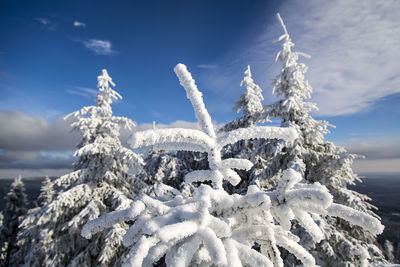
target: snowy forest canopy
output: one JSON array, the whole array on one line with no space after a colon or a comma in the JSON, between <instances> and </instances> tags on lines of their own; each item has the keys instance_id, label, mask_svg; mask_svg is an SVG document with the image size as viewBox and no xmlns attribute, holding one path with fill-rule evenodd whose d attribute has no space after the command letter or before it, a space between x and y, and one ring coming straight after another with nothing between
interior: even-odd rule
<instances>
[{"instance_id":1,"label":"snowy forest canopy","mask_svg":"<svg viewBox=\"0 0 400 267\"><path fill-rule=\"evenodd\" d=\"M47 178L43 183L37 207L27 211L26 195L20 177L14 181L6 198L8 204L2 214L0 262L5 266L257 266L366 266L393 261L393 248L389 242L385 251L377 242L376 237L384 228L367 197L346 187L361 179L350 169L354 156L324 139L329 122L316 120L308 113L317 106L307 101L311 97L312 89L305 77L307 67L298 61L303 53L292 51L294 45L281 17L277 14L283 33L278 40L283 46L276 56L276 63L282 65L273 82L272 91L279 99L275 104L263 105L262 89L253 80L250 65L246 69L240 85L244 90L232 109L242 113L240 117L220 127L214 125L194 80L185 65L177 64L174 70L192 105L200 129L169 128L135 132L136 124L129 118L113 116L111 105L114 101L123 98L112 88L116 86L105 69L97 79L98 92L94 105L85 107L68 115L75 118L72 127L82 136L74 156L78 158L74 165L74 171L53 181ZM129 142L130 148L123 147L119 138L121 126L133 132ZM270 119L280 119L280 127L265 126Z\"/></svg>"}]
</instances>

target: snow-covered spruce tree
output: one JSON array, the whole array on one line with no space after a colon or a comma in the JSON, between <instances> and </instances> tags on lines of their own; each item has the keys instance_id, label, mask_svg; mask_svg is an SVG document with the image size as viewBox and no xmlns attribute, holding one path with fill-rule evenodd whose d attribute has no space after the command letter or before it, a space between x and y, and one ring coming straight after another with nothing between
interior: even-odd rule
<instances>
[{"instance_id":1,"label":"snow-covered spruce tree","mask_svg":"<svg viewBox=\"0 0 400 267\"><path fill-rule=\"evenodd\" d=\"M41 232L40 228L44 226L38 225L38 219L39 213L42 207L52 202L56 193L54 189L54 185L48 176L42 181L42 186L40 190L40 194L38 198L38 202L39 206L33 208L28 210L24 218L19 225L19 231L16 242L17 248L15 252L11 258L11 265L20 265L24 262L23 259L26 255L34 255L31 250L32 241L39 240L46 235L40 236L39 235ZM39 265L39 262L35 260L35 265L31 260L29 263L30 265L35 266Z\"/></svg>"},{"instance_id":2,"label":"snow-covered spruce tree","mask_svg":"<svg viewBox=\"0 0 400 267\"><path fill-rule=\"evenodd\" d=\"M351 166L354 156L347 153L344 149L324 140L328 125L327 121L320 121L313 119L309 114L310 110L317 109L315 104L305 101L311 97L312 88L304 76L307 68L303 63L298 63L299 56L304 54L292 51L293 43L279 14L278 19L285 33L277 40L282 42L282 49L277 53L276 61L282 64L281 72L276 76L273 86L273 93L282 99L266 108L264 119L269 118L280 118L282 127L295 127L300 137L291 147L287 147L281 157L279 169L268 169L277 173L289 167L294 158L298 157L305 163L301 170L306 181L311 183L319 182L327 187L336 202L377 217L370 209L374 207L367 202L370 198L347 188L348 185L360 180L356 174L352 171ZM383 261L383 255L378 247L375 236L339 218L333 218L328 216L321 219L326 239L317 245L312 253L320 264L332 266L349 266L366 265L370 262L376 262ZM312 242L308 246L314 246ZM301 241L306 242L307 238Z\"/></svg>"},{"instance_id":3,"label":"snow-covered spruce tree","mask_svg":"<svg viewBox=\"0 0 400 267\"><path fill-rule=\"evenodd\" d=\"M6 253L2 252L5 251L5 248L7 244L6 244L2 242L1 241L0 248L0 262L3 262L5 258L6 254ZM2 229L3 225L4 217L2 213L2 211L0 211L0 229ZM0 233L1 235L1 231Z\"/></svg>"},{"instance_id":4,"label":"snow-covered spruce tree","mask_svg":"<svg viewBox=\"0 0 400 267\"><path fill-rule=\"evenodd\" d=\"M19 177L18 177L16 177L10 187L10 189L6 196L5 195L6 206L2 213L4 217L2 225L0 229L0 252L1 266L10 266L10 258L12 254L16 248L16 238L19 230L18 226L22 216L26 215L28 202L25 192L25 188L20 175Z\"/></svg>"},{"instance_id":5,"label":"snow-covered spruce tree","mask_svg":"<svg viewBox=\"0 0 400 267\"><path fill-rule=\"evenodd\" d=\"M47 175L42 183L42 186L40 190L40 194L38 198L39 204L41 206L43 206L52 202L55 194L54 185L48 176Z\"/></svg>"},{"instance_id":6,"label":"snow-covered spruce tree","mask_svg":"<svg viewBox=\"0 0 400 267\"><path fill-rule=\"evenodd\" d=\"M332 197L324 186L317 184L305 184L299 183L302 177L294 168L285 170L276 190L267 192L260 190L257 185L250 186L245 195L229 194L222 188L224 180L234 185L240 183L240 178L233 169L250 169L253 163L245 159L232 158L222 160L220 152L225 145L242 139L259 138L281 138L292 142L296 136L292 128L266 127L253 127L238 129L217 137L201 95L185 65L177 64L175 71L191 102L202 130L178 129L162 129L137 132L130 138L130 143L133 148L157 147L167 150L182 150L206 152L210 169L190 172L185 177L185 183L197 183L191 195L183 194L174 188L161 184L155 186L155 197L143 196L137 198L129 208L109 213L87 223L82 230L82 235L88 238L116 224L127 221L135 221L123 237L123 245L131 249L124 262L124 266L151 266L165 256L164 260L167 266L284 266L278 247L283 247L292 253L306 266L315 266L314 258L298 242L298 238L290 232L292 220L299 221L315 240L319 241L323 237L323 233L313 218L314 214L330 213L335 216L339 216L361 226L375 234L381 232L383 227L376 218L358 211L332 203ZM254 244L260 245L260 251L253 249Z\"/></svg>"},{"instance_id":7,"label":"snow-covered spruce tree","mask_svg":"<svg viewBox=\"0 0 400 267\"><path fill-rule=\"evenodd\" d=\"M230 144L223 148L222 153L222 158L238 157L247 159L254 163L252 169L248 171L239 171L241 178L241 183L230 191L234 192L239 192L246 191L249 184L256 184L265 189L269 189L276 185L280 178L280 173L273 171L280 168L282 156L281 150L284 144L283 140L275 139L251 139L249 140L241 140L234 144ZM248 66L245 72L245 76L240 85L245 87L245 91L235 103L233 110L238 112L242 110L242 116L224 125L219 131L226 132L237 129L253 126L258 122L263 122L267 121L263 113L263 107L261 101L263 100L262 91L260 87L254 83L251 75L250 66Z\"/></svg>"},{"instance_id":8,"label":"snow-covered spruce tree","mask_svg":"<svg viewBox=\"0 0 400 267\"><path fill-rule=\"evenodd\" d=\"M246 71L244 72L245 76L239 85L246 87L244 92L235 103L233 110L234 111L238 112L242 111L242 116L229 123L224 126L221 130L226 132L231 130L253 126L255 125L258 120L258 116L263 110L262 99L263 101L262 90L257 84L255 84L251 74L250 66L248 64Z\"/></svg>"},{"instance_id":9,"label":"snow-covered spruce tree","mask_svg":"<svg viewBox=\"0 0 400 267\"><path fill-rule=\"evenodd\" d=\"M394 251L394 247L392 242L388 240L385 240L384 245L384 251L389 262L394 263L395 261Z\"/></svg>"},{"instance_id":10,"label":"snow-covered spruce tree","mask_svg":"<svg viewBox=\"0 0 400 267\"><path fill-rule=\"evenodd\" d=\"M81 133L82 139L74 156L80 157L74 166L75 171L61 177L55 181L56 185L62 188L55 199L41 208L31 219L36 227L36 232L28 227L20 239L31 238L31 244L29 249L22 249L26 254L18 257L28 266L117 266L124 249L121 245L122 237L127 227L126 223L116 224L108 231L96 234L90 242L80 236L81 228L86 222L110 211L127 208L131 202L130 197L134 197L134 189L128 182L130 169L139 168L142 161L140 157L127 148L122 147L119 138L120 125L131 128L135 125L129 118L113 116L110 104L114 101L122 97L109 86L115 86L105 69L97 79L99 91L95 99L96 105L85 107L69 115L76 117L76 121L72 123L74 130Z\"/></svg>"}]
</instances>

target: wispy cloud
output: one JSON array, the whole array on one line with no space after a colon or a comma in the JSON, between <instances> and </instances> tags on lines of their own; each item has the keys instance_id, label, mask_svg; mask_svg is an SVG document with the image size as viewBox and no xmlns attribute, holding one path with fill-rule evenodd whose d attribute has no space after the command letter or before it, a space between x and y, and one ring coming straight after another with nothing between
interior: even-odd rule
<instances>
[{"instance_id":1,"label":"wispy cloud","mask_svg":"<svg viewBox=\"0 0 400 267\"><path fill-rule=\"evenodd\" d=\"M313 101L319 105L320 110L317 114L327 116L357 113L369 108L378 100L385 96L400 92L400 68L398 64L400 60L400 51L398 47L400 43L400 16L400 2L396 1L369 0L360 2L349 1L345 0L325 1L307 0L309 1L293 1L285 2L281 9L281 13L296 45L295 49L305 52L313 57L309 60L302 59L310 67L307 76L314 90ZM271 36L271 33L277 33L268 29L257 48L258 52L265 47L264 40L269 42L278 36ZM280 30L276 23L270 26ZM264 59L268 56L261 54ZM259 57L259 53L252 56Z\"/></svg>"},{"instance_id":2,"label":"wispy cloud","mask_svg":"<svg viewBox=\"0 0 400 267\"><path fill-rule=\"evenodd\" d=\"M116 51L112 49L112 44L111 42L107 40L91 39L90 40L84 41L82 41L83 45L94 52L98 55L112 55L116 53Z\"/></svg>"},{"instance_id":3,"label":"wispy cloud","mask_svg":"<svg viewBox=\"0 0 400 267\"><path fill-rule=\"evenodd\" d=\"M41 24L44 28L48 30L55 31L57 27L57 24L48 19L39 17L36 17L35 20Z\"/></svg>"},{"instance_id":4,"label":"wispy cloud","mask_svg":"<svg viewBox=\"0 0 400 267\"><path fill-rule=\"evenodd\" d=\"M197 68L204 69L211 69L209 70L217 69L218 67L218 65L216 64L201 64L197 65Z\"/></svg>"},{"instance_id":5,"label":"wispy cloud","mask_svg":"<svg viewBox=\"0 0 400 267\"><path fill-rule=\"evenodd\" d=\"M76 27L86 27L86 24L82 22L74 20L76 21L73 22L73 26Z\"/></svg>"},{"instance_id":6,"label":"wispy cloud","mask_svg":"<svg viewBox=\"0 0 400 267\"><path fill-rule=\"evenodd\" d=\"M94 89L83 87L76 86L72 88L74 89L67 89L66 91L70 94L72 94L82 96L86 98L91 99L95 97L97 94L98 92L99 91Z\"/></svg>"},{"instance_id":7,"label":"wispy cloud","mask_svg":"<svg viewBox=\"0 0 400 267\"><path fill-rule=\"evenodd\" d=\"M400 92L400 49L398 49L400 42L400 1L390 0L369 0L361 1L335 0L329 1L307 0L302 1L291 0L283 1L279 10L295 45L294 50L312 55L311 59L300 58L309 68L306 76L314 90L312 101L317 103L320 109L316 115L331 116L358 113L370 108L379 100L386 96ZM235 100L226 95L226 89L238 97L242 89L237 84L242 78L241 74L247 64L251 65L254 80L263 88L266 104L276 100L271 95L271 79L278 74L279 66L275 65L269 69L274 60L275 53L281 48L279 43L273 43L283 32L275 18L270 16L263 32L245 49L239 54L235 51L230 51L219 63L219 73L207 72L208 88L216 92L218 102L224 102ZM224 77L221 83L215 83L220 77Z\"/></svg>"}]
</instances>

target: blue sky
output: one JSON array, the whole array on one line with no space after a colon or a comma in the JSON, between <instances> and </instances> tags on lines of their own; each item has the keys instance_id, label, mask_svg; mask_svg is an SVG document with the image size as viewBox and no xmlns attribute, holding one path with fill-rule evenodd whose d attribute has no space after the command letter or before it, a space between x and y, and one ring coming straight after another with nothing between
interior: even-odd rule
<instances>
[{"instance_id":1,"label":"blue sky","mask_svg":"<svg viewBox=\"0 0 400 267\"><path fill-rule=\"evenodd\" d=\"M195 119L190 105L173 72L173 67L178 63L186 64L204 95L205 102L213 119L220 125L238 116L231 112L234 102L242 92L239 84L247 64L251 65L254 80L263 88L266 105L276 100L271 93L271 79L279 72L279 66L271 65L280 44L273 42L282 32L275 17L276 12L281 13L297 50L312 55L311 59L300 59L310 68L306 76L315 91L311 100L321 108L312 115L336 125L327 139L346 146L351 151L365 154L368 159L356 163L356 169L361 172L400 171L400 53L398 49L400 45L400 3L396 1L300 1L54 1L4 1L0 2L0 124L0 177L7 177L21 171L23 175L59 174L66 171L73 160L69 157L78 137L69 133L68 123L59 118L92 102L97 76L105 67L117 85L116 89L124 98L113 106L115 114L126 116L136 121L141 128L155 120L160 125L175 125L191 127Z\"/></svg>"}]
</instances>

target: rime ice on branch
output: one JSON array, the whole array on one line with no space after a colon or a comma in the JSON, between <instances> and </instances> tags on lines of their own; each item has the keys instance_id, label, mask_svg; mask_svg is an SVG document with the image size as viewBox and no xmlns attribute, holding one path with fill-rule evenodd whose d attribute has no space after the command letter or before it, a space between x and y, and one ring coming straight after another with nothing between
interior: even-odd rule
<instances>
[{"instance_id":1,"label":"rime ice on branch","mask_svg":"<svg viewBox=\"0 0 400 267\"><path fill-rule=\"evenodd\" d=\"M256 84L255 84L251 74L250 66L248 65L245 72L244 71L245 76L241 82L240 81L240 86L246 87L244 92L235 103L234 106L233 111L240 112L238 111L242 110L242 117L236 119L231 122L226 124L221 130L227 132L239 128L250 127L255 125L258 120L259 122L263 109L262 100L264 99L262 95L262 89Z\"/></svg>"},{"instance_id":2,"label":"rime ice on branch","mask_svg":"<svg viewBox=\"0 0 400 267\"><path fill-rule=\"evenodd\" d=\"M324 214L330 210L339 216L349 219L375 233L383 230L379 222L371 216L352 210L347 210L332 204L332 197L324 186L317 184L301 184L302 177L300 173L292 169L285 170L276 190L267 192L262 191L255 185L250 186L245 195L229 194L222 187L223 178L235 185L241 180L233 169L249 169L252 165L251 161L240 159L221 159L220 150L224 146L242 139L275 137L293 140L296 136L291 128L253 127L235 130L217 137L201 96L190 74L184 65L177 64L175 71L191 102L202 130L174 129L156 129L134 133L129 142L133 148L157 147L167 149L197 151L207 152L210 170L194 171L186 174L185 183L199 182L211 180L214 187L203 184L196 188L191 196L185 196L175 189L161 184L154 186L155 197L143 196L136 199L129 208L109 213L87 223L82 230L82 235L87 238L116 224L126 221L134 221L133 225L129 228L123 238L123 246L132 247L124 262L124 266L150 266L165 256L166 266L187 266L192 265L217 266L284 266L278 247L282 247L291 253L306 266L315 266L315 259L298 243L299 239L291 233L291 221L295 219L308 231L317 242L325 237L310 214ZM261 245L261 253L251 248L255 243Z\"/></svg>"},{"instance_id":3,"label":"rime ice on branch","mask_svg":"<svg viewBox=\"0 0 400 267\"><path fill-rule=\"evenodd\" d=\"M292 49L294 45L280 15L276 14L284 33L276 40L281 42L281 48L274 60L281 65L281 70L274 80L273 85L273 93L281 99L266 107L264 118L280 118L282 126L291 126L297 130L299 138L291 147L286 147L285 152L278 155L280 161L276 164L272 161L268 167L270 173L279 173L295 162L303 161L297 169L303 172L305 181L310 183L319 182L327 187L334 198L334 202L366 213L378 218L378 216L372 212L373 206L367 202L370 198L346 188L356 181L360 181L359 177L352 171L351 166L355 155L348 154L344 148L336 146L332 143L324 140L324 135L328 133L328 122L314 119L309 113L312 109L317 109L316 105L307 100L311 98L312 88L305 76L308 67L299 61L299 57L305 55ZM316 245L308 243L309 235L298 231L299 236L307 243L309 247L314 246L312 253L317 258L317 263L322 265L365 266L385 260L382 253L378 247L376 237L368 231L364 231L359 227L355 227L347 222L352 222L351 216L341 220L325 216L320 219L323 230L328 238ZM328 213L334 216L339 211L331 207ZM293 265L293 262L284 262L288 265Z\"/></svg>"},{"instance_id":4,"label":"rime ice on branch","mask_svg":"<svg viewBox=\"0 0 400 267\"><path fill-rule=\"evenodd\" d=\"M54 183L62 189L53 200L42 207L36 214L32 214L24 223L24 234L20 236L21 240L31 240L25 243L22 255L16 259L22 263L31 266L91 266L95 265L108 266L118 265L124 248L119 245L127 227L125 224L117 224L108 230L95 236L89 241L81 237L80 233L83 225L87 222L111 211L128 208L131 202L130 197L135 196L132 186L129 182L132 170L139 169L142 161L141 157L130 150L122 146L119 137L120 125L133 129L134 122L127 118L113 116L111 103L122 97L111 87L115 85L106 70L102 70L102 74L97 77L98 94L95 99L95 105L85 107L68 115L76 118L72 124L73 129L81 134L82 138L75 155L78 159L74 166L76 170L59 178Z\"/></svg>"},{"instance_id":5,"label":"rime ice on branch","mask_svg":"<svg viewBox=\"0 0 400 267\"><path fill-rule=\"evenodd\" d=\"M168 150L181 150L207 152L210 170L194 171L187 174L184 180L188 183L199 181L211 180L216 189L221 189L223 179L228 180L232 185L236 185L240 182L240 178L233 168L247 170L252 167L252 163L244 159L221 159L221 150L225 145L234 143L240 140L245 140L253 138L281 138L289 141L293 141L297 137L294 130L289 128L271 127L254 127L243 129L238 129L217 137L216 133L212 124L210 115L208 113L203 102L202 95L198 90L191 75L187 70L186 66L182 64L178 64L174 69L179 79L181 85L185 88L187 96L193 105L194 111L202 130L186 129L157 129L134 133L129 141L132 148L140 148L153 147Z\"/></svg>"}]
</instances>

